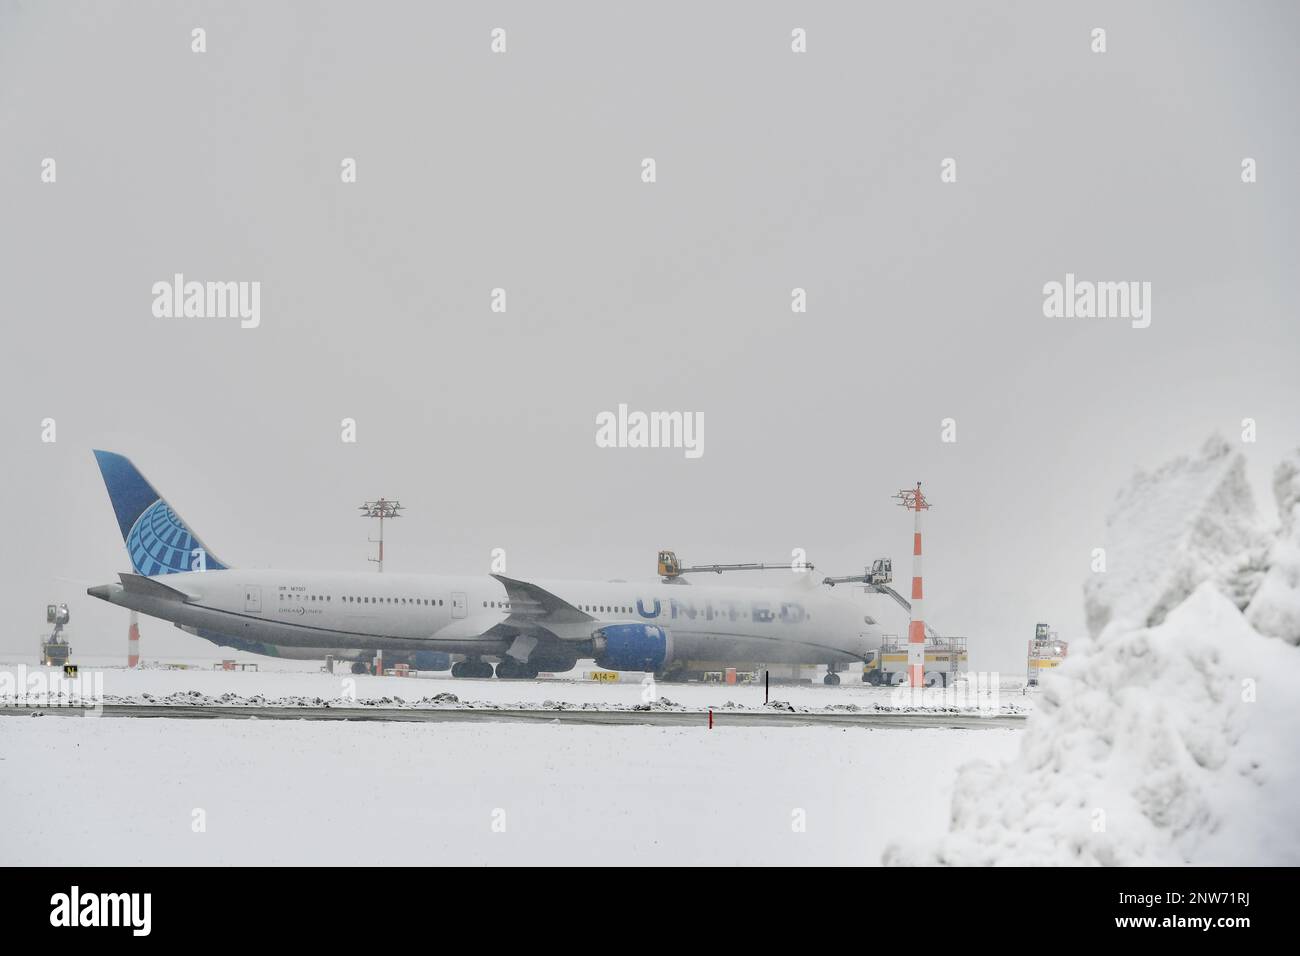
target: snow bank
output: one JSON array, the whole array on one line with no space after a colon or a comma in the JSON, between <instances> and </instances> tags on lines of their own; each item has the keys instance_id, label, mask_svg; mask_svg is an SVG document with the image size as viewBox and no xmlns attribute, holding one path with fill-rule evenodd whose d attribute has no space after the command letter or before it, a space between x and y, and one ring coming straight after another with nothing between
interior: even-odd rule
<instances>
[{"instance_id":1,"label":"snow bank","mask_svg":"<svg viewBox=\"0 0 1300 956\"><path fill-rule=\"evenodd\" d=\"M1046 676L1037 712L1029 719L1018 756L1004 765L971 764L958 769L948 833L935 844L890 846L883 861L894 864L1025 865L1101 864L1300 865L1300 829L1294 825L1295 794L1300 793L1300 749L1294 742L1300 723L1300 651L1290 645L1300 641L1300 463L1287 462L1277 470L1275 488L1283 522L1277 536L1265 536L1256 521L1242 456L1213 438L1196 458L1181 458L1150 475L1140 474L1119 497L1110 519L1110 567L1084 588L1093 641L1076 642L1065 665Z\"/></svg>"},{"instance_id":2,"label":"snow bank","mask_svg":"<svg viewBox=\"0 0 1300 956\"><path fill-rule=\"evenodd\" d=\"M1247 609L1247 619L1257 631L1300 645L1300 460L1293 458L1281 463L1275 471L1274 490L1280 517L1280 528L1276 540L1268 551L1265 570Z\"/></svg>"},{"instance_id":3,"label":"snow bank","mask_svg":"<svg viewBox=\"0 0 1300 956\"><path fill-rule=\"evenodd\" d=\"M1106 572L1092 575L1085 587L1085 612L1089 631L1095 638L1110 622L1124 622L1135 628L1159 624L1170 610L1190 595L1200 582L1214 579L1243 608L1258 578L1262 539L1251 489L1246 479L1244 454L1233 451L1227 441L1217 435L1206 442L1198 455L1180 457L1151 473L1139 472L1119 495L1107 519Z\"/></svg>"},{"instance_id":4,"label":"snow bank","mask_svg":"<svg viewBox=\"0 0 1300 956\"><path fill-rule=\"evenodd\" d=\"M949 834L934 847L889 847L883 857L886 864L1021 865L1135 864L1300 865L1300 834L1293 821L1295 794L1300 791L1300 757L1294 743L1297 714L1294 692L1300 680L1300 654L1254 631L1233 603L1207 582L1157 627L1132 631L1116 628L1081 646L1078 655L1045 680L1038 713L1030 719L1018 756L1003 766L967 765L958 772Z\"/></svg>"}]
</instances>

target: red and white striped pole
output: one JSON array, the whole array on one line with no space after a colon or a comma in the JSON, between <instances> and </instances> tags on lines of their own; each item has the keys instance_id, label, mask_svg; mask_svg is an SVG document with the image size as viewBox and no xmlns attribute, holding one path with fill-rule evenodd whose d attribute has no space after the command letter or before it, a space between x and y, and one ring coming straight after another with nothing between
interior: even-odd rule
<instances>
[{"instance_id":1,"label":"red and white striped pole","mask_svg":"<svg viewBox=\"0 0 1300 956\"><path fill-rule=\"evenodd\" d=\"M128 668L136 668L139 664L139 630L137 614L135 611L131 611L129 620L128 641Z\"/></svg>"},{"instance_id":2,"label":"red and white striped pole","mask_svg":"<svg viewBox=\"0 0 1300 956\"><path fill-rule=\"evenodd\" d=\"M908 633L908 675L910 687L920 687L924 685L925 635L922 560L922 512L930 508L918 482L915 488L901 490L895 497L900 498L900 504L914 512L913 572L911 594L911 617Z\"/></svg>"}]
</instances>

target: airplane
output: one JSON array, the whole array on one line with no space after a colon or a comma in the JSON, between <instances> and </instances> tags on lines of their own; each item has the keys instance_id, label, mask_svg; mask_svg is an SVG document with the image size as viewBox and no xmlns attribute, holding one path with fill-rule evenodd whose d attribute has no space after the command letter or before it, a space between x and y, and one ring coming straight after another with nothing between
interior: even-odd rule
<instances>
[{"instance_id":1,"label":"airplane","mask_svg":"<svg viewBox=\"0 0 1300 956\"><path fill-rule=\"evenodd\" d=\"M819 586L808 573L791 573L792 584L779 588L585 581L526 581L499 574L480 576L296 570L237 569L220 560L134 466L122 455L94 451L133 569L119 574L120 581L88 588L92 597L167 621L200 638L247 652L294 659L352 661L353 673L368 673L376 655L420 669L446 670L453 654L465 658L450 665L454 677L520 679L573 669L579 660L593 659L603 669L671 675L675 664L691 660L827 665L826 684L839 684L838 670L879 650L883 635L873 619L850 597Z\"/></svg>"}]
</instances>

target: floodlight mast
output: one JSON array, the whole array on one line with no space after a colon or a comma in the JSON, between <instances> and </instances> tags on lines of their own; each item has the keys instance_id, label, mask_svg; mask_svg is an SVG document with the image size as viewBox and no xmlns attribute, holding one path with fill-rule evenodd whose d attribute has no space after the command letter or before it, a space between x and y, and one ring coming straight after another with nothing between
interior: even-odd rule
<instances>
[{"instance_id":1,"label":"floodlight mast","mask_svg":"<svg viewBox=\"0 0 1300 956\"><path fill-rule=\"evenodd\" d=\"M398 500L382 498L365 502L359 509L363 518L379 519L379 535L377 539L368 537L368 541L378 544L378 558L367 556L367 560L378 565L378 572L383 573L384 549L384 519L394 519L400 517L400 512L405 508Z\"/></svg>"}]
</instances>

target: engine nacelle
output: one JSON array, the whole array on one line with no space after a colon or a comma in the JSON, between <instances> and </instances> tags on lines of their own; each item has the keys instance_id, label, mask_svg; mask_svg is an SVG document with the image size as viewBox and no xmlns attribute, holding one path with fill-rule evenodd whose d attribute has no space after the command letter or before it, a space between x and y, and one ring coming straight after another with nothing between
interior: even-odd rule
<instances>
[{"instance_id":1,"label":"engine nacelle","mask_svg":"<svg viewBox=\"0 0 1300 956\"><path fill-rule=\"evenodd\" d=\"M666 668L672 657L672 642L669 630L659 626L635 623L607 625L593 632L594 659L599 666L613 670L644 671L660 671Z\"/></svg>"},{"instance_id":2,"label":"engine nacelle","mask_svg":"<svg viewBox=\"0 0 1300 956\"><path fill-rule=\"evenodd\" d=\"M445 671L450 670L452 663L450 654L436 651L417 651L409 657L416 670L425 671Z\"/></svg>"},{"instance_id":3,"label":"engine nacelle","mask_svg":"<svg viewBox=\"0 0 1300 956\"><path fill-rule=\"evenodd\" d=\"M577 663L577 656L573 654L563 655L556 653L545 653L534 651L528 659L528 665L542 672L561 673L573 670Z\"/></svg>"}]
</instances>

